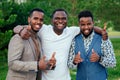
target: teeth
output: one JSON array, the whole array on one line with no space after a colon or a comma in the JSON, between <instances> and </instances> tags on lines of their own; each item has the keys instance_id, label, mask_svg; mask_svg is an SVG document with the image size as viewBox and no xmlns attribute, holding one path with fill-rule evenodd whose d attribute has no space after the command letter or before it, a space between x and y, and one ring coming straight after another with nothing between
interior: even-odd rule
<instances>
[{"instance_id":1,"label":"teeth","mask_svg":"<svg viewBox=\"0 0 120 80\"><path fill-rule=\"evenodd\" d=\"M85 34L89 33L89 30L85 30L84 33L87 33Z\"/></svg>"},{"instance_id":2,"label":"teeth","mask_svg":"<svg viewBox=\"0 0 120 80\"><path fill-rule=\"evenodd\" d=\"M34 25L38 28L41 26L38 25Z\"/></svg>"},{"instance_id":3,"label":"teeth","mask_svg":"<svg viewBox=\"0 0 120 80\"><path fill-rule=\"evenodd\" d=\"M58 26L63 26L63 24L58 24Z\"/></svg>"}]
</instances>

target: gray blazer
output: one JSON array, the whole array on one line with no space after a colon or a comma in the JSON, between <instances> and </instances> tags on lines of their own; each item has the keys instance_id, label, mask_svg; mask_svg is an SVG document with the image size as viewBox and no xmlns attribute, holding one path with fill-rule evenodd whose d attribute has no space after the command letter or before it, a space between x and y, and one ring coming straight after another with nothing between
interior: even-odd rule
<instances>
[{"instance_id":1,"label":"gray blazer","mask_svg":"<svg viewBox=\"0 0 120 80\"><path fill-rule=\"evenodd\" d=\"M8 73L6 79L7 80L36 80L37 72L38 72L37 67L37 57L35 51L34 44L31 38L27 39L29 40L24 40L17 34L13 36L10 41L8 49ZM38 77L41 77L41 75L39 74L40 76Z\"/></svg>"}]
</instances>

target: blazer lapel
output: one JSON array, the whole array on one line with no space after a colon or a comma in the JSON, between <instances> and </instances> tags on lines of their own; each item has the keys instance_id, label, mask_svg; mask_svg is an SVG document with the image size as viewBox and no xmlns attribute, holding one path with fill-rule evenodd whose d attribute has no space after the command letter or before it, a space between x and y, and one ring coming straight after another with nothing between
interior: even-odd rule
<instances>
[{"instance_id":1,"label":"blazer lapel","mask_svg":"<svg viewBox=\"0 0 120 80\"><path fill-rule=\"evenodd\" d=\"M32 49L33 54L34 54L35 59L36 61L38 57L37 56L35 50L35 48L33 40L32 41L31 36L29 40L28 40Z\"/></svg>"},{"instance_id":2,"label":"blazer lapel","mask_svg":"<svg viewBox=\"0 0 120 80\"><path fill-rule=\"evenodd\" d=\"M81 53L81 56L85 57L87 55L85 50L84 43L82 35L79 35L76 42L78 42L76 44L78 47Z\"/></svg>"},{"instance_id":3,"label":"blazer lapel","mask_svg":"<svg viewBox=\"0 0 120 80\"><path fill-rule=\"evenodd\" d=\"M91 53L90 52L95 44L96 44L97 40L98 38L99 40L98 35L95 34L93 37L93 39L89 47L88 53ZM87 54L89 55L91 54Z\"/></svg>"}]
</instances>

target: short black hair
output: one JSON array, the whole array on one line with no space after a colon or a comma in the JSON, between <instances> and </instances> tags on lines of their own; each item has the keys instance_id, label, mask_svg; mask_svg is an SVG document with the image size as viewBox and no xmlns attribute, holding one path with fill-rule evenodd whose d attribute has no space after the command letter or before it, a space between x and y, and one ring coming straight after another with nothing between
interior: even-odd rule
<instances>
[{"instance_id":1,"label":"short black hair","mask_svg":"<svg viewBox=\"0 0 120 80\"><path fill-rule=\"evenodd\" d=\"M63 9L59 8L60 9L55 9L50 17L53 18L54 14L58 11L63 11L68 15L67 11Z\"/></svg>"},{"instance_id":2,"label":"short black hair","mask_svg":"<svg viewBox=\"0 0 120 80\"><path fill-rule=\"evenodd\" d=\"M78 15L78 20L82 17L91 17L93 21L93 16L91 12L88 10L83 10L85 11L81 11Z\"/></svg>"},{"instance_id":3,"label":"short black hair","mask_svg":"<svg viewBox=\"0 0 120 80\"><path fill-rule=\"evenodd\" d=\"M45 12L41 9L39 8L36 8L32 9L29 13L29 17L32 16L33 12L36 11L44 13Z\"/></svg>"}]
</instances>

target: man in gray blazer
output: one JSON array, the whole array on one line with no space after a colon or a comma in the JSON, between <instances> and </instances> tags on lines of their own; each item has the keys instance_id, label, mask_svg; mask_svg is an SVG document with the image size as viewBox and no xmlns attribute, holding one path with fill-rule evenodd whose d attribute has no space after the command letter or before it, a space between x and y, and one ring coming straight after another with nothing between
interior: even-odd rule
<instances>
[{"instance_id":1,"label":"man in gray blazer","mask_svg":"<svg viewBox=\"0 0 120 80\"><path fill-rule=\"evenodd\" d=\"M44 14L43 10L36 8L32 10L31 10L29 15L28 20L29 25L28 28L31 34L30 38L27 40L22 39L19 34L14 35L11 39L9 44L8 51L8 73L6 79L7 80L39 80L41 79L41 75L40 70L43 70L50 69L55 66L56 61L54 57L55 55L54 53L51 58L47 63L45 60L45 55L41 56L42 52L40 51L42 51L40 46L40 42L38 38L37 33L42 26L43 24L43 20Z\"/></svg>"}]
</instances>

